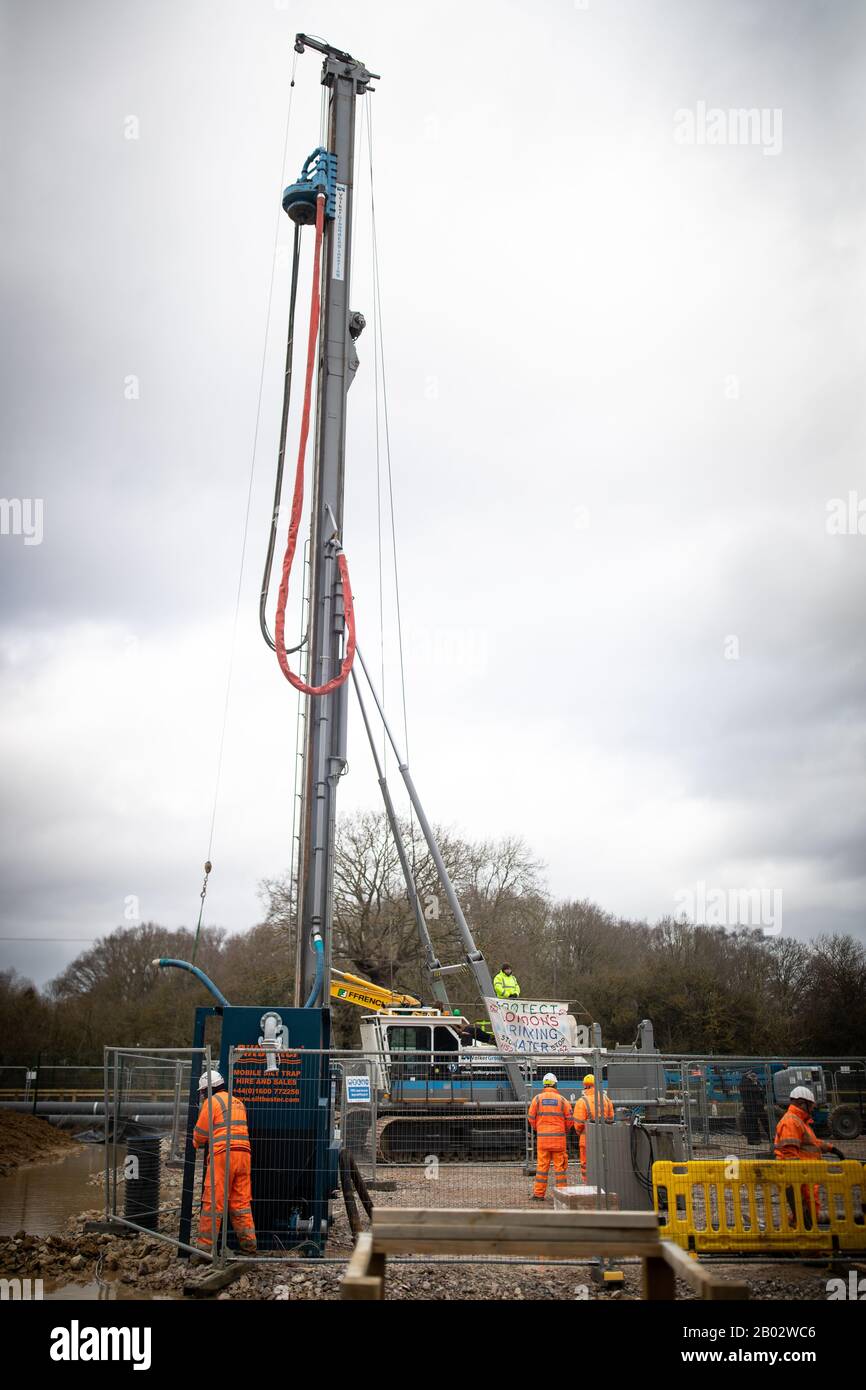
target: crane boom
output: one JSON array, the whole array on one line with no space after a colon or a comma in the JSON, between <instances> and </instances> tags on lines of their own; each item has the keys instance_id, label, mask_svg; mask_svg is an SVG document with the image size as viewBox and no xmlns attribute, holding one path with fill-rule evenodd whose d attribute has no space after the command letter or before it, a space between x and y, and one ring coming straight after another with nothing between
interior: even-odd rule
<instances>
[{"instance_id":1,"label":"crane boom","mask_svg":"<svg viewBox=\"0 0 866 1390\"><path fill-rule=\"evenodd\" d=\"M409 1008L420 1006L420 1001L413 996L389 990L358 976L332 968L331 974L330 993L332 998L378 1012L382 1012L401 1007Z\"/></svg>"}]
</instances>

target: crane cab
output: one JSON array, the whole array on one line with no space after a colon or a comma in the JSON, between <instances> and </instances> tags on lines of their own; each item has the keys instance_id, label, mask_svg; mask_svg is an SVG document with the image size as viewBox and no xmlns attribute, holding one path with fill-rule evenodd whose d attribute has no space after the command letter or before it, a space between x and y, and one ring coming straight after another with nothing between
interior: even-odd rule
<instances>
[{"instance_id":1,"label":"crane cab","mask_svg":"<svg viewBox=\"0 0 866 1390\"><path fill-rule=\"evenodd\" d=\"M498 1102L516 1099L495 1041L484 1041L479 1028L464 1017L425 1006L414 1008L398 1008L364 1017L360 1026L362 1051L374 1060L375 1084L379 1093L394 1102L480 1100L488 1099ZM559 1070L572 1082L584 1073L588 1064L576 1036L572 1040L576 1051L559 1060ZM578 1033L574 1020L569 1014L570 1033ZM465 1042L460 1029L472 1029Z\"/></svg>"},{"instance_id":2,"label":"crane cab","mask_svg":"<svg viewBox=\"0 0 866 1390\"><path fill-rule=\"evenodd\" d=\"M474 1041L469 1046L462 1042L458 1028L468 1022L463 1016L443 1012L436 1008L420 1006L416 1008L399 1008L363 1017L360 1027L362 1052L375 1057L376 1085L380 1092L390 1092L394 1080L405 1083L397 1089L404 1089L409 1082L426 1083L451 1079L460 1068L461 1057L481 1051L496 1052L495 1046Z\"/></svg>"}]
</instances>

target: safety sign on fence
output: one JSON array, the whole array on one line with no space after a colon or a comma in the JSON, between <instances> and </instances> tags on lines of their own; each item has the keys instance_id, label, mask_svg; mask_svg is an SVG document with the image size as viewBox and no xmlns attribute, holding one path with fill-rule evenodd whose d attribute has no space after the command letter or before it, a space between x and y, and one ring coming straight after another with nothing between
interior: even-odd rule
<instances>
[{"instance_id":1,"label":"safety sign on fence","mask_svg":"<svg viewBox=\"0 0 866 1390\"><path fill-rule=\"evenodd\" d=\"M516 999L486 998L486 1003L499 1051L504 1054L560 1054L571 1050L566 1031L567 1004Z\"/></svg>"},{"instance_id":2,"label":"safety sign on fence","mask_svg":"<svg viewBox=\"0 0 866 1390\"><path fill-rule=\"evenodd\" d=\"M348 1102L357 1103L370 1103L372 1098L370 1077L366 1075L347 1075L346 1080L346 1098Z\"/></svg>"}]
</instances>

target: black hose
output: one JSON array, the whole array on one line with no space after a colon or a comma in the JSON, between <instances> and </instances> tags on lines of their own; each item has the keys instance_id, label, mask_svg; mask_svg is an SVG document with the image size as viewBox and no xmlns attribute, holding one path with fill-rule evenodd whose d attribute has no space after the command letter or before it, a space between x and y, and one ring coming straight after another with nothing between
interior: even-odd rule
<instances>
[{"instance_id":1,"label":"black hose","mask_svg":"<svg viewBox=\"0 0 866 1390\"><path fill-rule=\"evenodd\" d=\"M653 1188L652 1179L652 1171L654 1156L652 1138L643 1127L633 1123L631 1126L630 1141L631 1160L634 1175L640 1186L648 1195L652 1195ZM642 1173L638 1167L637 1154L637 1133L639 1128L647 1142L649 1154L649 1160L646 1174Z\"/></svg>"},{"instance_id":2,"label":"black hose","mask_svg":"<svg viewBox=\"0 0 866 1390\"><path fill-rule=\"evenodd\" d=\"M281 499L288 423L291 397L294 326L300 254L300 226L295 224L285 375L279 447L272 516L260 598L259 613L261 632L268 646L275 651L275 643L268 628L266 611L275 549ZM299 645L287 649L287 654L298 651L307 642L306 632Z\"/></svg>"},{"instance_id":3,"label":"black hose","mask_svg":"<svg viewBox=\"0 0 866 1390\"><path fill-rule=\"evenodd\" d=\"M355 1188L368 1217L372 1222L373 1210L373 1203L364 1179L360 1171L354 1155L350 1150L348 1151L351 1176Z\"/></svg>"},{"instance_id":4,"label":"black hose","mask_svg":"<svg viewBox=\"0 0 866 1390\"><path fill-rule=\"evenodd\" d=\"M353 1238L357 1238L361 1229L361 1225L352 1187L351 1156L346 1148L340 1150L339 1157L339 1178L350 1229Z\"/></svg>"}]
</instances>

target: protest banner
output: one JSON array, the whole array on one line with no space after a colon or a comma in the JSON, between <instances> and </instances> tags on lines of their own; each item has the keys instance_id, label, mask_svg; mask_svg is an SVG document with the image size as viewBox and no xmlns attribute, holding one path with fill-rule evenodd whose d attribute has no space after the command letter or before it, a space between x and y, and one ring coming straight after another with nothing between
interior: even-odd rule
<instances>
[{"instance_id":1,"label":"protest banner","mask_svg":"<svg viewBox=\"0 0 866 1390\"><path fill-rule=\"evenodd\" d=\"M497 1046L502 1054L559 1054L568 1052L571 1046L566 1033L565 1017L568 1008L567 1004L516 998L506 999L488 998L485 1001L494 1031Z\"/></svg>"}]
</instances>

